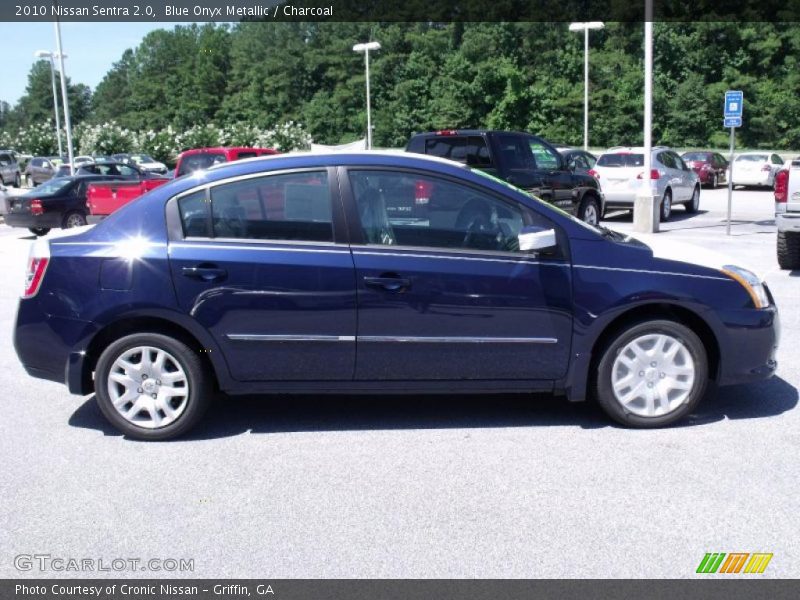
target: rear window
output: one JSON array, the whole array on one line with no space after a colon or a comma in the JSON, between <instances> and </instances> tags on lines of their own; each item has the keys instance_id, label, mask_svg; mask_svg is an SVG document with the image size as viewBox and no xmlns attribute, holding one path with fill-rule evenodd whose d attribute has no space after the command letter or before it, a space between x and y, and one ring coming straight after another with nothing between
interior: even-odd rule
<instances>
[{"instance_id":1,"label":"rear window","mask_svg":"<svg viewBox=\"0 0 800 600\"><path fill-rule=\"evenodd\" d=\"M644 158L643 154L623 153L618 153L616 154L605 154L599 157L597 162L597 166L608 167L640 167L644 165Z\"/></svg>"},{"instance_id":2,"label":"rear window","mask_svg":"<svg viewBox=\"0 0 800 600\"><path fill-rule=\"evenodd\" d=\"M225 155L221 153L205 153L186 156L182 159L179 169L176 173L177 177L199 170L203 170L215 164L226 162L227 160Z\"/></svg>"},{"instance_id":3,"label":"rear window","mask_svg":"<svg viewBox=\"0 0 800 600\"><path fill-rule=\"evenodd\" d=\"M695 153L686 153L681 157L686 161L698 161L703 162L710 161L710 156L706 153L697 152Z\"/></svg>"},{"instance_id":4,"label":"rear window","mask_svg":"<svg viewBox=\"0 0 800 600\"><path fill-rule=\"evenodd\" d=\"M257 156L257 153L254 151L246 151L238 153L237 160L242 159L249 158Z\"/></svg>"},{"instance_id":5,"label":"rear window","mask_svg":"<svg viewBox=\"0 0 800 600\"><path fill-rule=\"evenodd\" d=\"M476 167L490 167L492 163L488 147L482 136L448 136L425 139L425 154L445 158Z\"/></svg>"},{"instance_id":6,"label":"rear window","mask_svg":"<svg viewBox=\"0 0 800 600\"><path fill-rule=\"evenodd\" d=\"M765 154L756 154L752 155L744 155L736 157L736 162L764 162L768 160L768 156Z\"/></svg>"},{"instance_id":7,"label":"rear window","mask_svg":"<svg viewBox=\"0 0 800 600\"><path fill-rule=\"evenodd\" d=\"M72 179L66 178L54 178L47 181L29 192L30 195L39 195L56 194L62 192L72 184Z\"/></svg>"}]
</instances>

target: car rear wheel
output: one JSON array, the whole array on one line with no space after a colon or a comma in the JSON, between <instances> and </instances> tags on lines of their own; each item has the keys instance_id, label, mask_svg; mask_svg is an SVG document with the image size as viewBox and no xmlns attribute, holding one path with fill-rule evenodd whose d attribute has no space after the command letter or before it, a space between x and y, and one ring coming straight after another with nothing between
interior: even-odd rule
<instances>
[{"instance_id":1,"label":"car rear wheel","mask_svg":"<svg viewBox=\"0 0 800 600\"><path fill-rule=\"evenodd\" d=\"M698 185L694 189L691 199L684 205L686 212L691 213L696 213L699 207L700 195L700 190Z\"/></svg>"},{"instance_id":2,"label":"car rear wheel","mask_svg":"<svg viewBox=\"0 0 800 600\"><path fill-rule=\"evenodd\" d=\"M668 189L665 193L661 203L660 212L660 220L664 222L668 221L671 215L672 207L672 198L671 193Z\"/></svg>"},{"instance_id":3,"label":"car rear wheel","mask_svg":"<svg viewBox=\"0 0 800 600\"><path fill-rule=\"evenodd\" d=\"M592 225L598 225L600 218L600 208L599 204L595 198L591 196L587 196L582 202L580 208L578 216L581 220Z\"/></svg>"},{"instance_id":4,"label":"car rear wheel","mask_svg":"<svg viewBox=\"0 0 800 600\"><path fill-rule=\"evenodd\" d=\"M85 215L82 213L77 211L73 211L65 215L62 226L65 229L78 227L86 225L87 223Z\"/></svg>"},{"instance_id":5,"label":"car rear wheel","mask_svg":"<svg viewBox=\"0 0 800 600\"><path fill-rule=\"evenodd\" d=\"M780 269L800 269L800 234L791 232L778 232L777 237L777 256Z\"/></svg>"},{"instance_id":6,"label":"car rear wheel","mask_svg":"<svg viewBox=\"0 0 800 600\"><path fill-rule=\"evenodd\" d=\"M707 354L701 341L691 329L677 322L668 320L648 320L627 328L616 336L606 347L599 362L595 390L599 404L611 418L624 425L639 428L650 428L671 425L691 412L705 393L708 379Z\"/></svg>"},{"instance_id":7,"label":"car rear wheel","mask_svg":"<svg viewBox=\"0 0 800 600\"><path fill-rule=\"evenodd\" d=\"M21 186L21 178L19 173L18 172L15 176L13 187L18 188L22 187Z\"/></svg>"},{"instance_id":8,"label":"car rear wheel","mask_svg":"<svg viewBox=\"0 0 800 600\"><path fill-rule=\"evenodd\" d=\"M50 232L50 228L29 228L30 232L37 236L43 236Z\"/></svg>"},{"instance_id":9,"label":"car rear wheel","mask_svg":"<svg viewBox=\"0 0 800 600\"><path fill-rule=\"evenodd\" d=\"M210 377L197 352L179 340L161 334L145 333L130 335L114 342L104 351L98 360L95 377L96 398L103 415L121 432L133 438L145 440L162 440L176 437L188 431L203 415L209 403L212 392Z\"/></svg>"}]
</instances>

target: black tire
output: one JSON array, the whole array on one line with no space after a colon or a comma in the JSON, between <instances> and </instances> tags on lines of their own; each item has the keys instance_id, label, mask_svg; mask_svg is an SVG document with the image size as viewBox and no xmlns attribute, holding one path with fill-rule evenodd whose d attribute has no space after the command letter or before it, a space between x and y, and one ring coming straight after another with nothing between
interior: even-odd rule
<instances>
[{"instance_id":1,"label":"black tire","mask_svg":"<svg viewBox=\"0 0 800 600\"><path fill-rule=\"evenodd\" d=\"M712 189L716 189L718 186L718 175L715 173L714 173L711 186Z\"/></svg>"},{"instance_id":2,"label":"black tire","mask_svg":"<svg viewBox=\"0 0 800 600\"><path fill-rule=\"evenodd\" d=\"M689 202L685 203L684 206L687 213L696 213L699 208L700 194L700 187L699 185L694 188L693 194Z\"/></svg>"},{"instance_id":3,"label":"black tire","mask_svg":"<svg viewBox=\"0 0 800 600\"><path fill-rule=\"evenodd\" d=\"M50 232L50 228L45 228L41 227L43 228L29 228L30 232L37 236L43 236Z\"/></svg>"},{"instance_id":4,"label":"black tire","mask_svg":"<svg viewBox=\"0 0 800 600\"><path fill-rule=\"evenodd\" d=\"M64 215L62 222L62 228L67 229L86 225L87 222L85 214L79 211L71 211Z\"/></svg>"},{"instance_id":5,"label":"black tire","mask_svg":"<svg viewBox=\"0 0 800 600\"><path fill-rule=\"evenodd\" d=\"M800 269L800 233L786 232L778 232L777 237L777 258L780 269L789 270Z\"/></svg>"},{"instance_id":6,"label":"black tire","mask_svg":"<svg viewBox=\"0 0 800 600\"><path fill-rule=\"evenodd\" d=\"M598 201L593 195L586 195L581 203L578 213L578 218L583 221L594 225L598 224L601 218L601 209Z\"/></svg>"},{"instance_id":7,"label":"black tire","mask_svg":"<svg viewBox=\"0 0 800 600\"><path fill-rule=\"evenodd\" d=\"M163 440L175 438L186 433L201 419L209 405L213 391L212 379L198 353L181 341L165 335L154 333L141 333L126 336L110 344L102 353L97 364L95 376L95 395L99 408L108 421L125 435L139 440ZM173 421L165 426L157 428L147 428L139 426L125 419L114 406L108 391L108 380L113 364L123 353L139 346L147 346L163 350L171 354L186 373L189 392L183 412Z\"/></svg>"},{"instance_id":8,"label":"black tire","mask_svg":"<svg viewBox=\"0 0 800 600\"><path fill-rule=\"evenodd\" d=\"M660 206L659 214L661 222L665 222L669 220L672 210L672 195L670 190L666 190L662 199Z\"/></svg>"},{"instance_id":9,"label":"black tire","mask_svg":"<svg viewBox=\"0 0 800 600\"><path fill-rule=\"evenodd\" d=\"M20 188L21 186L21 178L19 173L17 173L14 180L13 187L16 188Z\"/></svg>"},{"instance_id":10,"label":"black tire","mask_svg":"<svg viewBox=\"0 0 800 600\"><path fill-rule=\"evenodd\" d=\"M637 322L624 328L601 350L594 387L595 395L599 404L610 417L619 423L632 428L655 428L669 426L682 419L692 412L705 393L708 383L708 362L706 350L701 340L691 329L675 321L657 319ZM695 379L687 398L677 407L667 414L656 416L642 416L632 413L617 400L612 385L612 370L616 359L626 345L637 338L649 334L665 334L681 342L688 351L694 363Z\"/></svg>"}]
</instances>

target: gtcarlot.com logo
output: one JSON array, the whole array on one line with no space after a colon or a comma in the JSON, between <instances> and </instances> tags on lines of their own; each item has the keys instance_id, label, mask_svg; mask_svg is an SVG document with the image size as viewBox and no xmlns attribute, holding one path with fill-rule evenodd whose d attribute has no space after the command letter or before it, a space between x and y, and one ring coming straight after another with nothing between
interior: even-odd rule
<instances>
[{"instance_id":1,"label":"gtcarlot.com logo","mask_svg":"<svg viewBox=\"0 0 800 600\"><path fill-rule=\"evenodd\" d=\"M34 570L43 571L68 572L113 572L136 571L171 572L194 572L194 559L174 558L151 558L147 559L126 557L127 558L91 558L61 557L48 554L19 554L14 557L14 566L19 571L30 571Z\"/></svg>"},{"instance_id":2,"label":"gtcarlot.com logo","mask_svg":"<svg viewBox=\"0 0 800 600\"><path fill-rule=\"evenodd\" d=\"M704 557L697 568L696 572L706 574L737 574L741 573L750 574L763 574L774 554L770 553L706 553Z\"/></svg>"}]
</instances>

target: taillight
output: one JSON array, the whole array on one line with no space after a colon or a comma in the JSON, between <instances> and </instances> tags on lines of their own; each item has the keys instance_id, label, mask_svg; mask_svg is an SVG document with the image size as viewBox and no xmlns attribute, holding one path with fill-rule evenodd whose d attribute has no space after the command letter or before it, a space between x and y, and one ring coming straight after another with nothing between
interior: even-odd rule
<instances>
[{"instance_id":1,"label":"taillight","mask_svg":"<svg viewBox=\"0 0 800 600\"><path fill-rule=\"evenodd\" d=\"M786 203L788 200L788 189L789 171L786 169L782 169L775 175L774 197L776 203Z\"/></svg>"},{"instance_id":2,"label":"taillight","mask_svg":"<svg viewBox=\"0 0 800 600\"><path fill-rule=\"evenodd\" d=\"M763 172L767 172L771 171L771 167L768 165L766 164L762 166L761 171Z\"/></svg>"},{"instance_id":3,"label":"taillight","mask_svg":"<svg viewBox=\"0 0 800 600\"><path fill-rule=\"evenodd\" d=\"M36 215L42 215L44 211L41 200L37 199L30 200L30 206L31 214Z\"/></svg>"},{"instance_id":4,"label":"taillight","mask_svg":"<svg viewBox=\"0 0 800 600\"><path fill-rule=\"evenodd\" d=\"M659 170L655 169L651 169L651 173L650 178L652 180L656 180L660 179L660 174ZM637 175L637 179L643 179L644 173L642 172Z\"/></svg>"},{"instance_id":5,"label":"taillight","mask_svg":"<svg viewBox=\"0 0 800 600\"><path fill-rule=\"evenodd\" d=\"M29 298L33 296L37 293L43 279L46 268L50 258L41 257L39 258L31 257L28 263L28 267L26 275L25 289L23 294L23 298Z\"/></svg>"},{"instance_id":6,"label":"taillight","mask_svg":"<svg viewBox=\"0 0 800 600\"><path fill-rule=\"evenodd\" d=\"M594 169L590 169L588 172L588 174L599 180L600 178L600 174L596 171Z\"/></svg>"},{"instance_id":7,"label":"taillight","mask_svg":"<svg viewBox=\"0 0 800 600\"><path fill-rule=\"evenodd\" d=\"M415 204L421 205L428 204L432 193L432 189L433 185L429 182L425 181L417 181L415 184Z\"/></svg>"},{"instance_id":8,"label":"taillight","mask_svg":"<svg viewBox=\"0 0 800 600\"><path fill-rule=\"evenodd\" d=\"M459 131L450 129L451 130L440 130L436 132L436 135L443 136L450 136L457 135Z\"/></svg>"}]
</instances>

